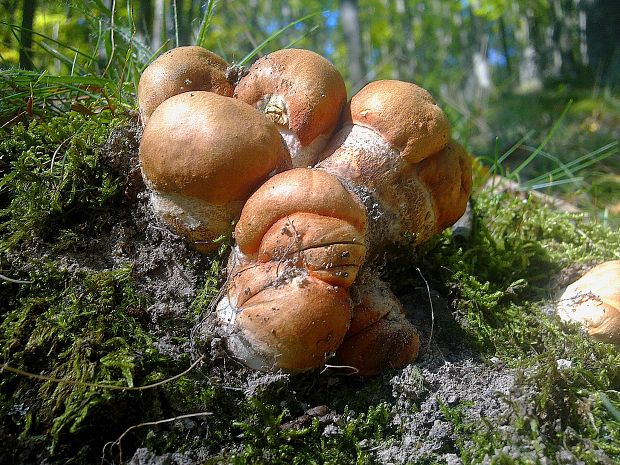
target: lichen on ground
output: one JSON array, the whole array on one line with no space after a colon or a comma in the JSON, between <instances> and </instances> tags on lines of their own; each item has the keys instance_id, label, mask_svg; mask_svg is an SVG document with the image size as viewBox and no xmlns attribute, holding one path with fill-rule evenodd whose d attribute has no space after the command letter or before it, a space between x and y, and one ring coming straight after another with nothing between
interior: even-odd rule
<instances>
[{"instance_id":1,"label":"lichen on ground","mask_svg":"<svg viewBox=\"0 0 620 465\"><path fill-rule=\"evenodd\" d=\"M552 310L557 292L585 269L604 260L620 258L620 235L582 216L552 211L531 198L481 191L473 198L474 228L468 239L445 233L416 250L405 246L384 257L381 269L420 332L422 352L416 364L369 379L350 378L333 369L295 377L252 372L227 356L215 333L192 339L191 330L208 315L209 304L222 284L227 244L212 258L194 252L153 217L135 166L140 129L133 116L115 116L106 111L90 117L75 112L0 130L0 274L31 283L0 282L0 362L23 371L70 381L62 383L39 380L5 370L0 375L0 463L120 463L144 464L235 463L360 463L428 464L617 463L620 459L620 354L613 346L587 339L576 326L562 324ZM142 386L174 377L200 358L198 367L179 378L148 390L115 390L91 385Z\"/></svg>"}]
</instances>

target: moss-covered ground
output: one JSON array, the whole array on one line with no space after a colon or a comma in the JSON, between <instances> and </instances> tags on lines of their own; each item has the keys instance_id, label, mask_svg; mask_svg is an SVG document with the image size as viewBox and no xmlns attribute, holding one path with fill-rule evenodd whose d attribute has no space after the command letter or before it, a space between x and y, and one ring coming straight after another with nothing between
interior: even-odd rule
<instances>
[{"instance_id":1,"label":"moss-covered ground","mask_svg":"<svg viewBox=\"0 0 620 465\"><path fill-rule=\"evenodd\" d=\"M470 237L455 236L448 231L417 250L403 248L387 259L382 270L420 328L423 349L419 361L407 369L364 380L317 372L297 377L253 373L223 354L218 338L203 334L192 340L190 330L205 316L221 282L225 250L213 257L202 257L176 239L173 252L165 252L170 235L146 212L144 197L131 179L129 161L136 154L132 118L103 112L88 116L75 112L0 129L0 363L0 463L211 463L264 464L477 463L510 464L562 463L620 464L620 351L611 345L587 339L577 327L562 324L552 310L557 292L592 264L620 257L620 235L581 215L554 211L530 198L497 192L478 192L473 199L473 229ZM486 400L467 390L474 386L500 386L499 380L509 388L488 394L495 407L483 408ZM176 294L166 289L174 278L187 284ZM198 360L197 366L183 376L157 384L184 371ZM428 295L435 304L432 332ZM149 248L159 251L145 260Z\"/></svg>"}]
</instances>

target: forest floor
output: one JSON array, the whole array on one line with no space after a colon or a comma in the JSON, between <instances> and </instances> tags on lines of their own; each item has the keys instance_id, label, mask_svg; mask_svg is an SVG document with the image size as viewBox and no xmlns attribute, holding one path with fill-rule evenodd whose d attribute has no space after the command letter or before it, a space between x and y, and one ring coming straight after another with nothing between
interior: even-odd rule
<instances>
[{"instance_id":1,"label":"forest floor","mask_svg":"<svg viewBox=\"0 0 620 465\"><path fill-rule=\"evenodd\" d=\"M478 190L472 198L473 224L470 236L462 237L448 231L416 250L404 246L385 257L382 274L402 301L408 317L417 325L421 338L421 356L408 367L363 380L331 369L295 376L253 372L229 357L209 325L211 305L223 283L228 244L213 256L202 256L169 231L152 215L136 164L140 131L134 116L115 117L106 111L91 117L76 112L0 130L0 274L23 282L0 282L0 347L4 368L0 374L0 463L13 464L252 464L372 464L620 464L620 352L611 345L587 339L579 328L561 323L553 308L560 290L595 263L620 258L620 234L585 214L557 211L525 193Z\"/></svg>"}]
</instances>

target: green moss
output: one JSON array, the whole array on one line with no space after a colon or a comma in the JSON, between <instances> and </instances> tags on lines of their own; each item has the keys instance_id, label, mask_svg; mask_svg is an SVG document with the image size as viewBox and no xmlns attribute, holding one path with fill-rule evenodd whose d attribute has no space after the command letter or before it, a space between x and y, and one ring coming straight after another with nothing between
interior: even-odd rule
<instances>
[{"instance_id":1,"label":"green moss","mask_svg":"<svg viewBox=\"0 0 620 465\"><path fill-rule=\"evenodd\" d=\"M154 349L154 338L143 325L140 319L152 302L150 297L136 291L131 267L95 272L88 270L70 271L50 261L30 263L32 270L28 278L33 284L22 285L0 311L0 344L3 362L24 372L39 374L66 382L35 380L21 374L6 371L0 379L0 413L3 419L3 433L18 437L19 448L41 450L63 463L90 464L99 459L104 444L116 440L129 426L183 414L207 411L211 413L208 438L188 436L187 431L173 426L158 434L152 434L154 429L142 428L123 440L124 457L139 444L147 445L153 452L181 451L192 446L211 445L216 451L221 444L231 441L230 424L237 409L236 402L218 383L213 383L197 372L192 372L160 387L144 391L114 390L103 386L142 386L162 381L180 372L189 365L189 357L174 361ZM110 458L117 456L118 450L112 447Z\"/></svg>"},{"instance_id":2,"label":"green moss","mask_svg":"<svg viewBox=\"0 0 620 465\"><path fill-rule=\"evenodd\" d=\"M4 173L0 181L0 252L11 249L20 241L36 237L48 242L57 241L59 237L67 238L67 230L80 223L83 233L104 223L105 212L111 208L111 201L120 193L121 179L104 166L101 150L111 128L125 121L124 117L115 118L106 110L90 118L74 111L48 120L34 120L27 125L21 123L7 130L0 129L0 172Z\"/></svg>"},{"instance_id":3,"label":"green moss","mask_svg":"<svg viewBox=\"0 0 620 465\"><path fill-rule=\"evenodd\" d=\"M334 464L348 463L362 465L376 463L369 451L375 446L385 442L388 436L394 433L391 421L391 410L388 404L382 403L368 409L366 413L356 414L346 408L341 418L333 426L333 433L329 433L317 418L313 419L310 426L298 428L285 425L284 420L290 413L275 406L265 404L257 398L250 398L245 404L241 412L243 420L234 422L234 426L243 433L243 451L226 458L221 457L216 461L237 464Z\"/></svg>"},{"instance_id":4,"label":"green moss","mask_svg":"<svg viewBox=\"0 0 620 465\"><path fill-rule=\"evenodd\" d=\"M152 338L130 314L136 310L144 310L149 302L147 297L135 292L130 268L98 272L81 271L72 273L49 262L40 262L30 276L31 284L23 287L3 309L0 327L0 345L3 359L8 365L29 372L69 381L65 383L33 380L26 377L7 373L0 379L1 409L11 428L26 438L46 434L45 445L54 453L60 454L71 444L78 456L89 455L94 445L101 446L100 441L117 432L133 418L140 417L141 395L134 392L115 391L91 386L84 383L130 386L143 383L147 375L169 364L152 346Z\"/></svg>"},{"instance_id":5,"label":"green moss","mask_svg":"<svg viewBox=\"0 0 620 465\"><path fill-rule=\"evenodd\" d=\"M620 258L620 235L582 215L556 212L532 200L521 200L513 196L484 193L474 200L474 230L471 238L465 242L454 239L448 231L424 246L413 256L404 254L394 261L386 273L387 279L395 285L397 292L414 287L423 287L424 283L415 268L419 268L433 288L452 298L462 330L478 350L489 355L504 354L516 357L525 350L544 350L537 336L542 321L549 320L541 315L540 303L552 298L550 287L552 278L564 268L574 264L587 264Z\"/></svg>"},{"instance_id":6,"label":"green moss","mask_svg":"<svg viewBox=\"0 0 620 465\"><path fill-rule=\"evenodd\" d=\"M604 387L609 388L608 370L599 377L594 370L602 366L586 368L575 364L571 367L558 368L557 354L549 353L539 357L537 364L527 371L521 371L517 379L517 385L521 391L516 397L506 397L512 409L502 421L475 423L466 421L463 416L452 414L450 418L454 421L461 457L465 464L475 464L486 460L490 463L503 464L539 463L537 456L556 457L561 453L591 465L601 463L601 451L608 455L607 460L620 459L619 441L620 424L603 406L596 389ZM615 360L600 360L601 365L605 362L618 362L617 355ZM593 361L598 355L595 351L590 357ZM575 354L575 359L580 359L579 354ZM532 446L539 455L533 453Z\"/></svg>"},{"instance_id":7,"label":"green moss","mask_svg":"<svg viewBox=\"0 0 620 465\"><path fill-rule=\"evenodd\" d=\"M222 247L216 256L212 257L209 268L204 272L204 283L201 290L197 294L190 306L191 311L196 315L205 314L215 298L219 293L223 278L223 265L225 262L225 258L229 250L228 247Z\"/></svg>"},{"instance_id":8,"label":"green moss","mask_svg":"<svg viewBox=\"0 0 620 465\"><path fill-rule=\"evenodd\" d=\"M206 413L204 420L207 424L208 434L188 434L187 430L174 426L166 431L161 431L157 434L149 434L145 436L144 446L157 453L180 452L194 448L205 447L216 451L220 449L222 444L230 443L234 438L231 423L236 417L238 399L216 381L212 381L202 376L191 373L163 387L163 393L173 412L181 412L178 414L187 414Z\"/></svg>"},{"instance_id":9,"label":"green moss","mask_svg":"<svg viewBox=\"0 0 620 465\"><path fill-rule=\"evenodd\" d=\"M161 355L154 347L154 339L143 324L143 317L152 302L150 296L137 292L131 266L95 271L78 266L67 269L62 264L64 251L87 248L89 243L109 233L110 226L117 220L120 188L124 180L112 169L104 146L110 130L127 121L105 112L89 117L71 112L56 118L35 121L0 131L0 190L0 269L10 269L32 283L20 285L0 281L0 352L2 362L21 371L22 375L5 371L0 378L0 408L4 440L15 441L15 450L28 450L33 462L48 454L63 463L93 463L98 461L104 443L116 440L126 428L139 423L202 410L227 413L218 416L210 436L212 442L220 443L229 438L230 403L224 400L223 391L191 373L155 389L144 391L113 390L92 385L140 386L164 380L189 366L189 357L175 361ZM216 292L221 259L214 259L210 270L196 270L205 275L205 287L196 298L195 311ZM172 432L162 440L149 439L155 450L177 449L193 443ZM137 435L124 439L125 454L148 436L148 429L140 429ZM34 380L22 372L40 374L63 382Z\"/></svg>"}]
</instances>

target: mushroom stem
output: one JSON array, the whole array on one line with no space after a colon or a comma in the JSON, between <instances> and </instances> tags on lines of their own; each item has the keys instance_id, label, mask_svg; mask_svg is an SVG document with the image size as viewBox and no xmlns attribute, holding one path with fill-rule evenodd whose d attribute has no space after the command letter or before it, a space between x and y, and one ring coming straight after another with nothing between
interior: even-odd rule
<instances>
[{"instance_id":1,"label":"mushroom stem","mask_svg":"<svg viewBox=\"0 0 620 465\"><path fill-rule=\"evenodd\" d=\"M362 199L368 210L370 219L369 250L378 253L389 245L402 242L406 232L414 234L416 243L421 243L454 223L464 212L471 189L471 164L469 156L462 146L449 138L449 129L446 118L426 91L412 84L395 81L378 81L367 86L353 97L345 112L345 125L334 137L322 155L318 168L336 176Z\"/></svg>"}]
</instances>

